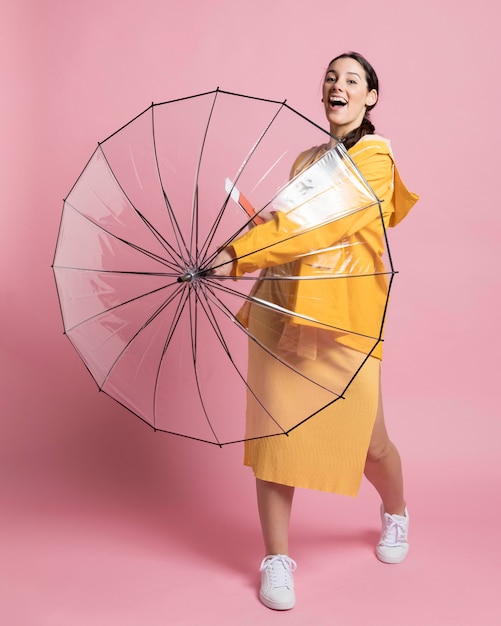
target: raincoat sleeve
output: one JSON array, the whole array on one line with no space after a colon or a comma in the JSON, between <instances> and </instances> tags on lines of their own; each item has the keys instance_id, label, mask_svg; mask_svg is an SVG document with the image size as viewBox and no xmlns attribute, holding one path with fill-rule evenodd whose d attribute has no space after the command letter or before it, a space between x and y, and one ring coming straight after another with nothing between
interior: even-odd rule
<instances>
[{"instance_id":1,"label":"raincoat sleeve","mask_svg":"<svg viewBox=\"0 0 501 626\"><path fill-rule=\"evenodd\" d=\"M380 221L381 211L386 225L399 222L418 198L408 192L398 176L400 207L401 214L398 218L394 216L396 206L393 201L394 191L394 173L395 167L388 142L382 139L361 140L349 152L360 172L381 202L381 206L376 200L373 205L365 209L357 211L342 218L302 232L298 230L297 225L279 210L269 222L256 227L232 243L235 260L233 272L236 277L263 268L283 264L332 246L333 243L352 236L374 222Z\"/></svg>"}]
</instances>

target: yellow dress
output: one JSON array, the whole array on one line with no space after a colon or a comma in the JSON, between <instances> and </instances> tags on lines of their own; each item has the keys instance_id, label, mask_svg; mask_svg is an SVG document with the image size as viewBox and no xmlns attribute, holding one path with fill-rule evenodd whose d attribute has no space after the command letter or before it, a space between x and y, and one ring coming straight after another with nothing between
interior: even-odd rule
<instances>
[{"instance_id":1,"label":"yellow dress","mask_svg":"<svg viewBox=\"0 0 501 626\"><path fill-rule=\"evenodd\" d=\"M249 389L259 391L255 395L249 392L247 402L247 428L244 461L261 480L349 495L358 493L379 401L381 344L376 345L357 335L333 331L307 323L291 323L282 315L275 314L267 308L251 305L246 322L252 335L293 367L289 369L250 340L248 377ZM262 268L273 268L283 263L294 263L293 272L299 275L310 275L319 264L316 250L325 249L325 242L343 241L351 256L371 252L371 261L378 269L384 247L379 207L372 214L368 211L341 219L337 224L324 226L304 236L302 245L311 252L297 260L298 239L269 247L262 243L272 240L284 225L281 217L253 229L232 244L237 260L234 271L236 276ZM307 318L314 306L316 319L323 314L328 324L342 328L351 327L377 330L374 326L381 323L387 288L384 277L374 274L363 281L351 280L261 281L255 296L298 311ZM382 203L383 218L387 226L396 225L417 201L417 195L409 193L399 178L387 140L376 136L366 136L348 152ZM253 439L254 433L262 433L270 414L280 415L280 424L287 429L310 417L286 436L282 435ZM325 147L318 147L300 155L293 169L293 175L321 156ZM332 388L342 390L350 383L342 399L332 393ZM347 263L345 258L334 262Z\"/></svg>"}]
</instances>

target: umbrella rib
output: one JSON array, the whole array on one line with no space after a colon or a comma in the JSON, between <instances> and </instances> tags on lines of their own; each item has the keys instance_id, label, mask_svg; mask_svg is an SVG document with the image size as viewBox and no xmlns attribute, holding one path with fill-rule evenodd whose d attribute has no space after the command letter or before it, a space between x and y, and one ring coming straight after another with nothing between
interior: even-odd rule
<instances>
[{"instance_id":1,"label":"umbrella rib","mask_svg":"<svg viewBox=\"0 0 501 626\"><path fill-rule=\"evenodd\" d=\"M230 362L247 389L266 414L281 431L282 434L286 434L285 430L271 414L249 385L246 379L235 362L227 345L220 327L214 314L210 306L210 300L204 290L203 291L207 307L201 298L197 294L198 301L214 331L226 354Z\"/></svg>"},{"instance_id":2,"label":"umbrella rib","mask_svg":"<svg viewBox=\"0 0 501 626\"><path fill-rule=\"evenodd\" d=\"M365 357L358 367L352 375L350 379L347 383L340 396L336 398L311 414L289 429L286 434L288 434L322 411L330 406L335 402L340 399L345 399L345 394L348 389L351 385L358 374L369 358L373 353L376 348L383 340L380 337L376 342L370 351Z\"/></svg>"},{"instance_id":3,"label":"umbrella rib","mask_svg":"<svg viewBox=\"0 0 501 626\"><path fill-rule=\"evenodd\" d=\"M153 421L154 426L156 429L157 397L161 367L169 346L182 314L188 300L188 292L181 287L180 288L185 296L179 299L176 310L173 317L162 351L158 365L155 379L154 390Z\"/></svg>"},{"instance_id":4,"label":"umbrella rib","mask_svg":"<svg viewBox=\"0 0 501 626\"><path fill-rule=\"evenodd\" d=\"M115 358L104 379L102 385L103 386L123 354L144 329L167 307L182 290L182 286L178 286L180 287L173 292L150 316L140 327L127 342L122 348ZM178 307L179 309L179 302Z\"/></svg>"},{"instance_id":5,"label":"umbrella rib","mask_svg":"<svg viewBox=\"0 0 501 626\"><path fill-rule=\"evenodd\" d=\"M211 285L216 286L222 291L228 294L250 302L272 311L277 312L300 319L306 322L312 322L328 330L334 330L358 336L366 339L377 340L377 337L321 322L305 315L294 312L265 300L262 300L251 295L245 295L223 284L223 282L215 279L209 279ZM211 289L211 294L220 301L215 292ZM221 303L227 312L232 316L231 312ZM256 280L268 280L260 278ZM381 328L384 327L382 323Z\"/></svg>"},{"instance_id":6,"label":"umbrella rib","mask_svg":"<svg viewBox=\"0 0 501 626\"><path fill-rule=\"evenodd\" d=\"M285 104L285 100L284 102L276 103L280 105L265 127L245 158L244 159L237 172L233 181L233 185L235 186L249 162L255 153L258 147L274 123ZM231 196L231 192L229 192L211 228L201 249L203 251L202 258L213 241L218 227ZM250 218L233 237L235 238L252 222L252 218ZM223 93L230 93L228 92L220 92ZM268 101L273 103L275 101Z\"/></svg>"},{"instance_id":7,"label":"umbrella rib","mask_svg":"<svg viewBox=\"0 0 501 626\"><path fill-rule=\"evenodd\" d=\"M343 148L343 155L348 161L353 169L354 169L368 191L372 194L378 205L380 217L382 225L386 251L388 256L388 259L392 273L395 273L388 237L387 229L384 220L382 209L382 201L376 194L369 183L360 170L349 153Z\"/></svg>"},{"instance_id":8,"label":"umbrella rib","mask_svg":"<svg viewBox=\"0 0 501 626\"><path fill-rule=\"evenodd\" d=\"M65 203L68 208L70 208L94 226L109 236L125 245L175 271L179 269L179 265L175 265L173 261L163 258L158 255L120 237L98 223L89 216L83 213L76 207L66 200Z\"/></svg>"},{"instance_id":9,"label":"umbrella rib","mask_svg":"<svg viewBox=\"0 0 501 626\"><path fill-rule=\"evenodd\" d=\"M197 345L198 315L196 307L193 312L190 306L190 323L191 341L193 364L194 373L198 396L207 423L218 445L221 445L220 441L213 427L207 411L200 384L197 365ZM194 292L195 302L201 302L195 288Z\"/></svg>"},{"instance_id":10,"label":"umbrella rib","mask_svg":"<svg viewBox=\"0 0 501 626\"><path fill-rule=\"evenodd\" d=\"M237 281L250 281L254 282L258 280L267 281L306 281L327 280L331 280L351 278L360 278L376 276L391 276L399 272L395 270L388 270L369 273L349 274L351 273L341 273L334 275L306 275L302 276L298 275L277 275L258 278L254 276L244 275L239 276ZM231 276L228 277L224 276L211 276L209 272L204 272L201 274L206 278L214 282L226 282L235 281L235 277ZM233 293L237 294L240 292L236 291ZM241 294L244 299L245 295Z\"/></svg>"},{"instance_id":11,"label":"umbrella rib","mask_svg":"<svg viewBox=\"0 0 501 626\"><path fill-rule=\"evenodd\" d=\"M164 285L163 286L144 293L120 303L110 307L103 311L94 314L68 329L65 329L65 335L73 331L82 325L94 319L98 318L102 315L118 309L131 303L139 300L155 293L157 293L172 286L177 284L177 280L176 283ZM169 304L179 291L180 287L164 301L163 305L165 306ZM144 325L146 326L150 320Z\"/></svg>"},{"instance_id":12,"label":"umbrella rib","mask_svg":"<svg viewBox=\"0 0 501 626\"><path fill-rule=\"evenodd\" d=\"M179 293L183 291L183 287L179 285L179 288L151 314L148 320L140 327L123 347L112 363L100 387L102 390L112 371L122 356L132 343L140 334L174 299ZM165 355L168 345L180 318L181 314L186 302L186 298L179 298L176 309L160 359L157 372L154 388L154 405L153 409L154 417L154 422L152 426L156 431L155 423L156 419L156 398L158 386L158 382L161 364Z\"/></svg>"},{"instance_id":13,"label":"umbrella rib","mask_svg":"<svg viewBox=\"0 0 501 626\"><path fill-rule=\"evenodd\" d=\"M199 180L201 170L201 166L207 138L219 92L219 88L215 90L210 110L208 116L200 151L195 177L194 193L192 211L192 219L190 237L190 251L193 255L197 265L199 264L198 237L199 237L198 222L199 207L198 204ZM219 215L216 219L218 223L220 219ZM193 246L195 250L193 254Z\"/></svg>"},{"instance_id":14,"label":"umbrella rib","mask_svg":"<svg viewBox=\"0 0 501 626\"><path fill-rule=\"evenodd\" d=\"M155 129L155 120L154 107L152 107L151 117L152 131L152 137L157 173L167 212L167 214L171 224L178 249L177 253L181 259L183 257L182 248L188 257L190 256L189 250L184 238L180 227L173 210L172 206L168 197L163 183L158 156L157 141Z\"/></svg>"},{"instance_id":15,"label":"umbrella rib","mask_svg":"<svg viewBox=\"0 0 501 626\"><path fill-rule=\"evenodd\" d=\"M389 299L390 293L395 275L395 273L392 273L389 280L387 295L382 315L382 319L380 328L379 339L382 343L383 339L383 330L389 303Z\"/></svg>"},{"instance_id":16,"label":"umbrella rib","mask_svg":"<svg viewBox=\"0 0 501 626\"><path fill-rule=\"evenodd\" d=\"M77 272L85 272L103 274L121 275L146 276L163 276L171 278L176 278L176 282L179 282L177 270L173 275L166 272L153 272L129 270L112 270L81 267L77 267L62 265L52 265L53 269L60 269L69 270Z\"/></svg>"},{"instance_id":17,"label":"umbrella rib","mask_svg":"<svg viewBox=\"0 0 501 626\"><path fill-rule=\"evenodd\" d=\"M127 201L138 216L167 253L171 255L173 262L183 257L171 245L153 225L138 209L131 200L118 180L110 164L101 144L100 143L99 148L110 172Z\"/></svg>"}]
</instances>

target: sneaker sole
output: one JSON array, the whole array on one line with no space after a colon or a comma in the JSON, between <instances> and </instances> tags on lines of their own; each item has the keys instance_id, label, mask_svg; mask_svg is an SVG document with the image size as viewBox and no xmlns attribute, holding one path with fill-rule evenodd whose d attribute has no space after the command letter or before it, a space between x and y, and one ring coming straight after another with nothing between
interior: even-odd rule
<instances>
[{"instance_id":1,"label":"sneaker sole","mask_svg":"<svg viewBox=\"0 0 501 626\"><path fill-rule=\"evenodd\" d=\"M259 596L262 603L264 605L268 608L275 610L289 610L295 607L295 598L291 602L285 603L277 603L272 601L264 596L260 592Z\"/></svg>"},{"instance_id":2,"label":"sneaker sole","mask_svg":"<svg viewBox=\"0 0 501 626\"><path fill-rule=\"evenodd\" d=\"M400 563L406 559L408 552L407 550L402 556L396 557L387 556L382 554L377 550L376 551L376 555L379 561L384 563L387 564L396 564Z\"/></svg>"}]
</instances>

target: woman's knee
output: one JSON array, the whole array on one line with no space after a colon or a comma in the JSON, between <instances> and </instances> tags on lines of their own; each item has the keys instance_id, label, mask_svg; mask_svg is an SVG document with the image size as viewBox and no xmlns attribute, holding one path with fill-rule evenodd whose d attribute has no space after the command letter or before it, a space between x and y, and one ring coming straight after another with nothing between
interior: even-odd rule
<instances>
[{"instance_id":1,"label":"woman's knee","mask_svg":"<svg viewBox=\"0 0 501 626\"><path fill-rule=\"evenodd\" d=\"M368 450L367 457L367 462L382 462L388 458L393 452L395 448L394 444L390 440L390 439L386 437L381 440L371 442Z\"/></svg>"}]
</instances>

